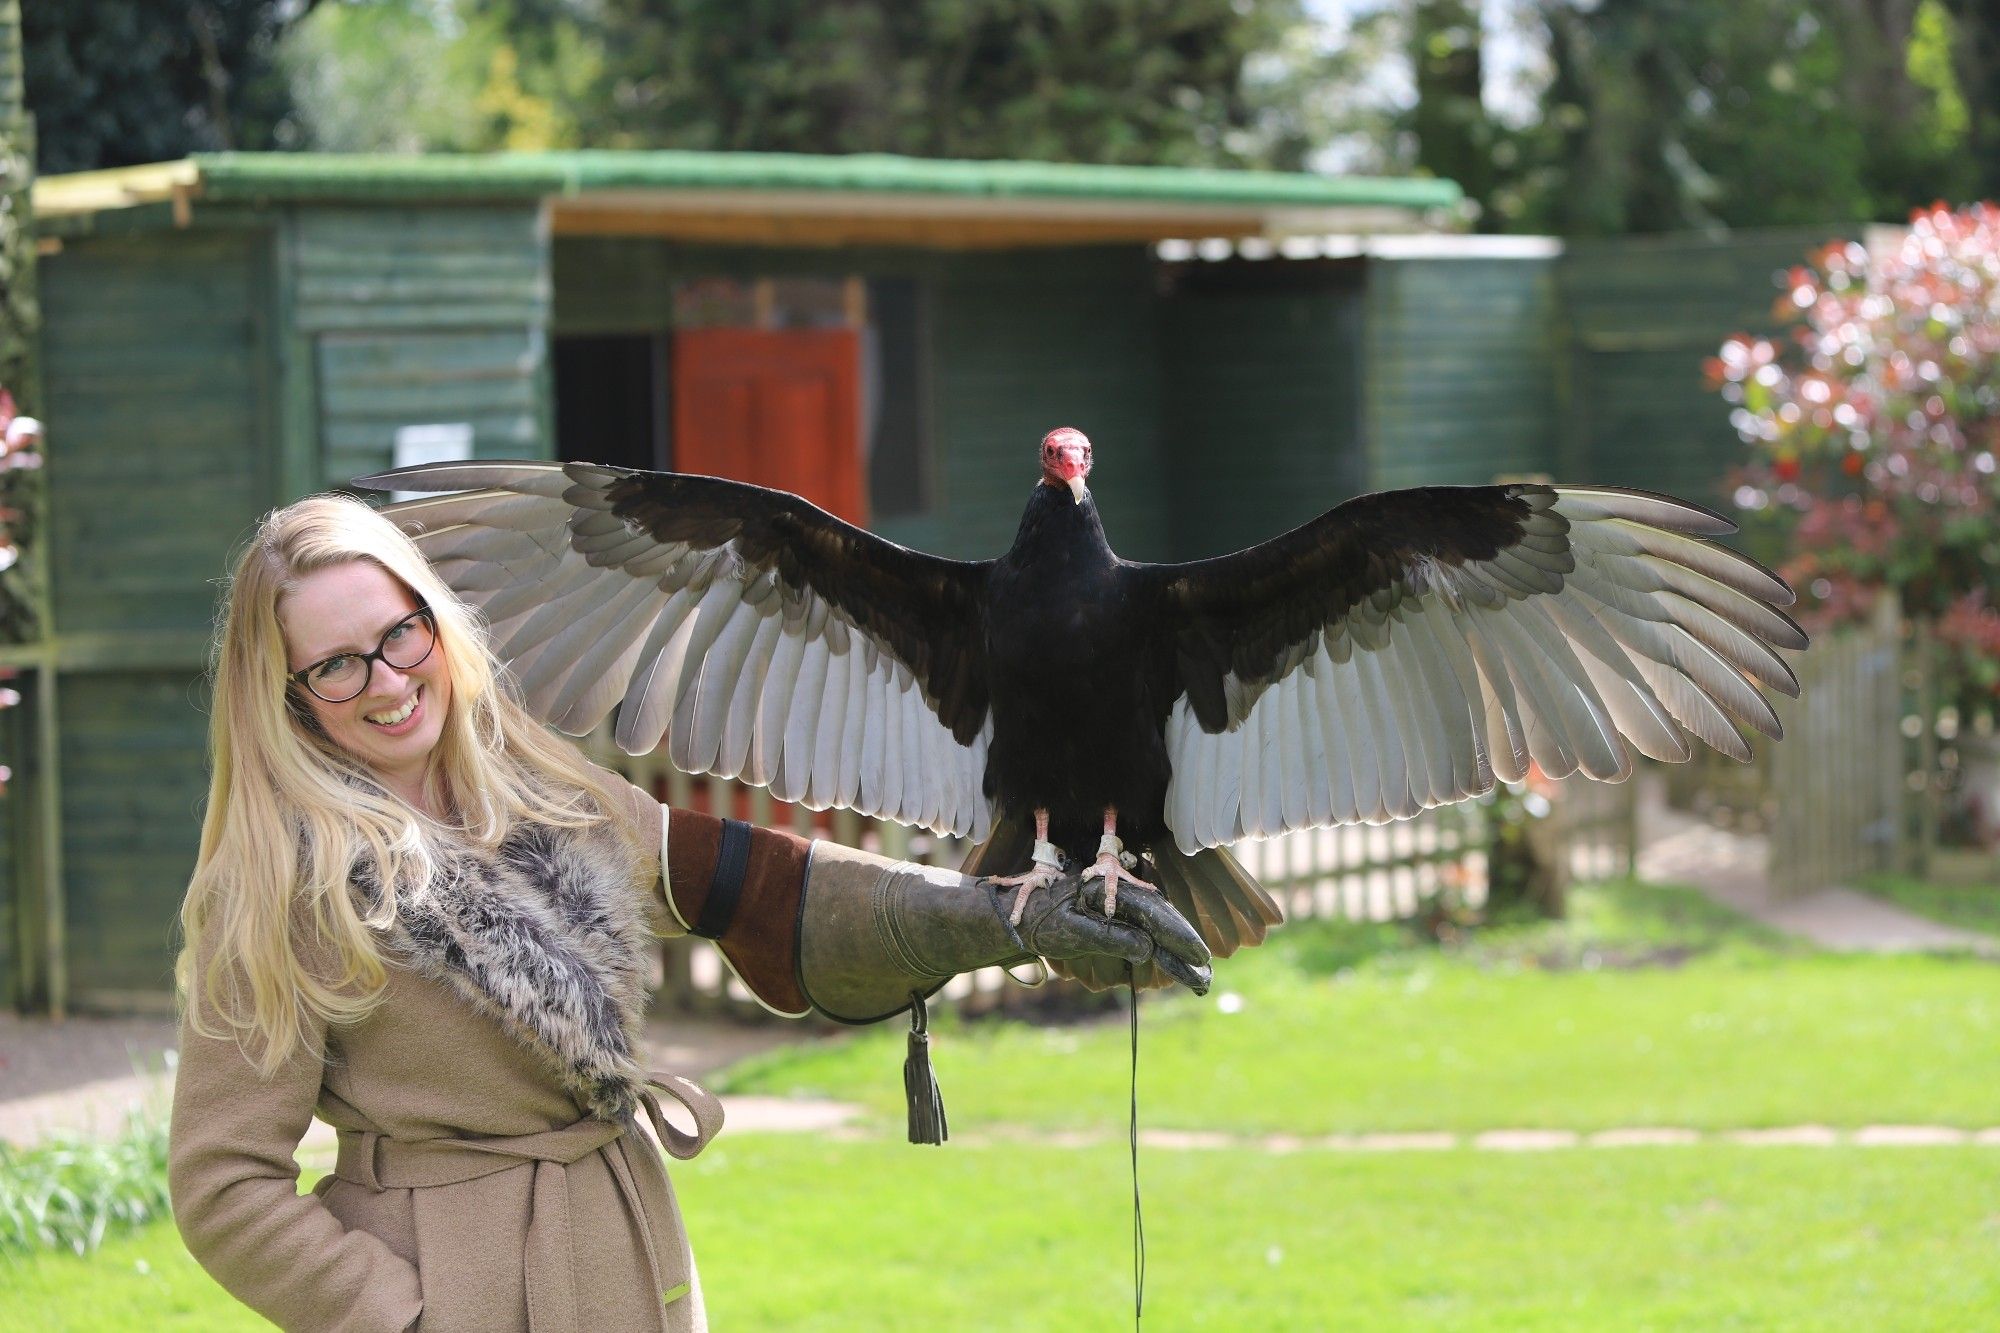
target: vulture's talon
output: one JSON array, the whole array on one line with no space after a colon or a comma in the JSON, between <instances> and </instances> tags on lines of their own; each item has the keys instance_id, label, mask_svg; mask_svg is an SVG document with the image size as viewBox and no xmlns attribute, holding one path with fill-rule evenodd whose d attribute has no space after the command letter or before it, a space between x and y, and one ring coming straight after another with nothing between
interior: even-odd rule
<instances>
[{"instance_id":1,"label":"vulture's talon","mask_svg":"<svg viewBox=\"0 0 2000 1333\"><path fill-rule=\"evenodd\" d=\"M995 879L995 884L1017 888L1008 918L1010 926L1019 927L1024 917L1025 909L1030 893L1039 888L1046 888L1054 884L1059 878L1059 871L1044 864L1037 864L1034 869L1021 874Z\"/></svg>"},{"instance_id":2,"label":"vulture's talon","mask_svg":"<svg viewBox=\"0 0 2000 1333\"><path fill-rule=\"evenodd\" d=\"M1086 880L1101 878L1105 881L1106 891L1103 913L1107 919L1115 914L1118 886L1121 881L1157 893L1157 887L1141 879L1125 868L1118 853L1107 850L1101 853L1095 863L1083 873L1082 878Z\"/></svg>"}]
</instances>

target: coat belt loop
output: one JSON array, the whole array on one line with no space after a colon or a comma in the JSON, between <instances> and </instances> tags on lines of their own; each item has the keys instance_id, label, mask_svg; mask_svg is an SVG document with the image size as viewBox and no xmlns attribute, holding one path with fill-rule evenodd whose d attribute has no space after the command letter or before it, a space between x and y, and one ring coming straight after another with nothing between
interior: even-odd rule
<instances>
[{"instance_id":1,"label":"coat belt loop","mask_svg":"<svg viewBox=\"0 0 2000 1333\"><path fill-rule=\"evenodd\" d=\"M563 1164L542 1159L534 1163L531 1196L531 1214L526 1247L526 1286L530 1329L535 1333L579 1333L567 1180Z\"/></svg>"},{"instance_id":2,"label":"coat belt loop","mask_svg":"<svg viewBox=\"0 0 2000 1333\"><path fill-rule=\"evenodd\" d=\"M355 1164L362 1179L357 1182L372 1193L382 1192L385 1188L380 1179L377 1157L379 1145L383 1137L377 1130L358 1131L356 1145ZM341 1131L345 1133L357 1133L354 1131Z\"/></svg>"}]
</instances>

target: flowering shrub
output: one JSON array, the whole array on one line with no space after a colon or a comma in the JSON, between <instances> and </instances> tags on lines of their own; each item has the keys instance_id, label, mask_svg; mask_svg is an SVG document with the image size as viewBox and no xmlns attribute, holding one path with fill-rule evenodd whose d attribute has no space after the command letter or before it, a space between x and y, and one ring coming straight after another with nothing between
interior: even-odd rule
<instances>
[{"instance_id":1,"label":"flowering shrub","mask_svg":"<svg viewBox=\"0 0 2000 1333\"><path fill-rule=\"evenodd\" d=\"M1736 476L1735 500L1751 521L1777 525L1790 553L1780 570L1800 592L1800 618L1813 628L1864 618L1883 588L1896 589L1908 614L1929 623L1944 649L1947 696L1963 706L1989 705L2000 691L2000 532L1994 527L2000 457L2000 207L1982 204L1957 212L1940 205L1914 213L1908 232L1873 251L1856 242L1829 243L1792 270L1775 314L1793 326L1786 340L1733 336L1707 364L1708 381L1733 407L1730 420L1751 450L1751 460Z\"/></svg>"},{"instance_id":2,"label":"flowering shrub","mask_svg":"<svg viewBox=\"0 0 2000 1333\"><path fill-rule=\"evenodd\" d=\"M36 419L19 414L12 396L4 387L0 387L0 630L18 639L21 629L32 624L32 613L26 605L18 577L8 577L20 558L20 542L27 537L22 528L27 517L15 479L41 465L42 428ZM22 695L10 684L15 674L12 668L0 668L0 709L19 704ZM0 763L0 792L12 777L10 766Z\"/></svg>"}]
</instances>

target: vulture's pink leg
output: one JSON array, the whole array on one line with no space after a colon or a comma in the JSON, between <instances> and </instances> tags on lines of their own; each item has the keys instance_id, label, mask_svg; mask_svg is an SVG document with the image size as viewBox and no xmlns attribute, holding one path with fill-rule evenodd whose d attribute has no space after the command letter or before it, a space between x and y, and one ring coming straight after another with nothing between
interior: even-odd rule
<instances>
[{"instance_id":1,"label":"vulture's pink leg","mask_svg":"<svg viewBox=\"0 0 2000 1333\"><path fill-rule=\"evenodd\" d=\"M1022 920L1029 894L1034 890L1052 885L1060 876L1060 853L1048 840L1049 812L1039 808L1035 811L1036 839L1033 855L1034 868L1022 874L996 879L997 884L1019 887L1010 912L1010 924L1018 926Z\"/></svg>"},{"instance_id":2,"label":"vulture's pink leg","mask_svg":"<svg viewBox=\"0 0 2000 1333\"><path fill-rule=\"evenodd\" d=\"M1104 914L1108 918L1115 913L1118 886L1121 881L1156 892L1156 888L1127 870L1122 862L1123 848L1116 834L1116 808L1106 808L1104 817L1103 836L1096 861L1083 875L1084 880L1102 877L1106 883Z\"/></svg>"}]
</instances>

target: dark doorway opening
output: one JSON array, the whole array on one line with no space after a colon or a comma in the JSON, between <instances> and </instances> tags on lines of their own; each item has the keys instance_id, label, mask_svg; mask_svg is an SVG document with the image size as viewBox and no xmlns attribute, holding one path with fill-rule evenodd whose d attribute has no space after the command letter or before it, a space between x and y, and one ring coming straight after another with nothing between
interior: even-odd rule
<instances>
[{"instance_id":1,"label":"dark doorway opening","mask_svg":"<svg viewBox=\"0 0 2000 1333\"><path fill-rule=\"evenodd\" d=\"M665 337L657 333L563 336L554 339L553 356L557 455L564 461L582 461L645 469L665 469L668 465L665 354Z\"/></svg>"}]
</instances>

